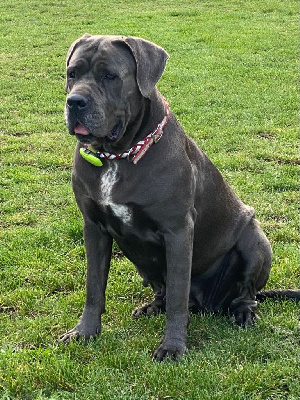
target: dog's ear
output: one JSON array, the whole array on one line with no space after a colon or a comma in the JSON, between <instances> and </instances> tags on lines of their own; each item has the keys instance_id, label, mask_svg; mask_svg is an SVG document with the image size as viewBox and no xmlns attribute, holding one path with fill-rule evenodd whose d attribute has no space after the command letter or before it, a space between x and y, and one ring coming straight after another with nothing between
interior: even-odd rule
<instances>
[{"instance_id":1,"label":"dog's ear","mask_svg":"<svg viewBox=\"0 0 300 400\"><path fill-rule=\"evenodd\" d=\"M137 83L141 93L145 97L149 97L159 79L160 79L164 71L166 64L167 60L169 56L165 50L159 46L146 40L140 38L130 37L125 37L124 41L130 49L135 59L137 67Z\"/></svg>"},{"instance_id":2,"label":"dog's ear","mask_svg":"<svg viewBox=\"0 0 300 400\"><path fill-rule=\"evenodd\" d=\"M88 38L92 36L91 35L86 33L81 37L77 39L77 40L73 42L68 51L66 61L66 67L68 67L70 60L76 48Z\"/></svg>"}]
</instances>

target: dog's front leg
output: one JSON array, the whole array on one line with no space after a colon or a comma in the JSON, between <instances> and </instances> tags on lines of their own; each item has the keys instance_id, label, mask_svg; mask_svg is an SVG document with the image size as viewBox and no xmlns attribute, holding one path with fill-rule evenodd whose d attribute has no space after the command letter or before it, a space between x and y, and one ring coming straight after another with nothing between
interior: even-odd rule
<instances>
[{"instance_id":1,"label":"dog's front leg","mask_svg":"<svg viewBox=\"0 0 300 400\"><path fill-rule=\"evenodd\" d=\"M86 300L82 315L77 325L71 330L60 337L63 342L69 342L72 337L83 337L86 342L101 332L101 314L105 312L105 292L109 270L112 246L112 237L103 229L99 225L89 219L85 219L84 224L84 237L87 260L86 295Z\"/></svg>"},{"instance_id":2,"label":"dog's front leg","mask_svg":"<svg viewBox=\"0 0 300 400\"><path fill-rule=\"evenodd\" d=\"M154 359L161 361L165 358L169 358L173 360L179 360L186 349L187 329L189 321L188 304L189 300L192 257L193 231L193 225L191 222L187 227L179 232L166 234L165 237L167 265L166 292L166 329L161 344L154 354Z\"/></svg>"}]
</instances>

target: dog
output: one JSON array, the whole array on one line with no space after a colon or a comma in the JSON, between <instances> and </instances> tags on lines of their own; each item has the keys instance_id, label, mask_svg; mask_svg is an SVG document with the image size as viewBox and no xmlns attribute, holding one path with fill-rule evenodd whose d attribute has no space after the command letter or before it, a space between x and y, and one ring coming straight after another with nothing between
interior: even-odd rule
<instances>
[{"instance_id":1,"label":"dog","mask_svg":"<svg viewBox=\"0 0 300 400\"><path fill-rule=\"evenodd\" d=\"M267 291L260 292L268 280L272 255L270 244L255 217L254 209L244 204L225 181L218 170L192 139L187 136L156 86L164 71L168 57L166 50L142 38L118 36L93 36L86 34L71 45L67 55L67 69L65 117L69 133L77 138L72 178L73 191L84 222L83 230L87 261L86 298L82 316L75 327L60 337L63 342L69 342L72 337L83 337L86 341L101 333L101 316L105 311L105 293L114 239L126 257L132 262L143 279L143 284L152 286L155 300L133 311L134 318L166 311L166 326L162 340L153 357L159 361L167 358L179 361L186 349L189 309L232 312L238 325L253 325L257 298L270 295ZM285 291L286 296L294 298L297 291Z\"/></svg>"}]
</instances>

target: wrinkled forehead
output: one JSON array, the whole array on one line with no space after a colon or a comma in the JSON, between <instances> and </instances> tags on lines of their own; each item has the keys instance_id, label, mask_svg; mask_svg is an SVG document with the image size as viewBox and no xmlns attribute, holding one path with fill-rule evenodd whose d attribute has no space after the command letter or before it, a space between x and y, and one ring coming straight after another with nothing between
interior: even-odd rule
<instances>
[{"instance_id":1,"label":"wrinkled forehead","mask_svg":"<svg viewBox=\"0 0 300 400\"><path fill-rule=\"evenodd\" d=\"M96 36L88 39L77 47L71 57L69 63L69 67L76 66L76 64L83 62L91 68L95 68L98 64L106 67L109 69L118 70L120 74L124 73L133 72L136 70L136 64L133 56L129 48L121 37L115 36L108 37Z\"/></svg>"}]
</instances>

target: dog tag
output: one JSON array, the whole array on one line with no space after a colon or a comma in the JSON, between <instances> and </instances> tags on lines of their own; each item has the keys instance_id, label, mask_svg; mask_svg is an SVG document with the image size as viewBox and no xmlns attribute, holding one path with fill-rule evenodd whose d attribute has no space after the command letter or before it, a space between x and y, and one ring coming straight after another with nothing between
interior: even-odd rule
<instances>
[{"instance_id":1,"label":"dog tag","mask_svg":"<svg viewBox=\"0 0 300 400\"><path fill-rule=\"evenodd\" d=\"M103 165L103 164L100 158L94 153L88 149L86 148L80 148L80 153L83 158L90 163L95 166L100 167Z\"/></svg>"}]
</instances>

